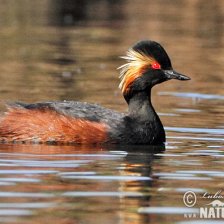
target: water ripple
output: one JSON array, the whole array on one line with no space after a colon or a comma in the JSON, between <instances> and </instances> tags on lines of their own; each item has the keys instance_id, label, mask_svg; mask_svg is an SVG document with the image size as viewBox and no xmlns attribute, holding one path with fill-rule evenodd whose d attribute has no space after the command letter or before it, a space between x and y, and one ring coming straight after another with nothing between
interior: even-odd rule
<instances>
[{"instance_id":1,"label":"water ripple","mask_svg":"<svg viewBox=\"0 0 224 224\"><path fill-rule=\"evenodd\" d=\"M167 136L167 139L181 139L190 140L194 140L209 141L216 141L220 142L219 141L223 142L224 140L224 138L210 137L200 137L184 136Z\"/></svg>"},{"instance_id":2,"label":"water ripple","mask_svg":"<svg viewBox=\"0 0 224 224\"><path fill-rule=\"evenodd\" d=\"M187 98L202 99L210 99L208 100L213 99L224 100L224 96L223 95L207 94L198 93L182 92L159 92L159 95L172 96Z\"/></svg>"},{"instance_id":3,"label":"water ripple","mask_svg":"<svg viewBox=\"0 0 224 224\"><path fill-rule=\"evenodd\" d=\"M193 128L177 127L165 127L165 130L168 131L178 132L189 133L201 133L212 134L216 134L223 135L224 133L224 129L217 129L201 128Z\"/></svg>"},{"instance_id":4,"label":"water ripple","mask_svg":"<svg viewBox=\"0 0 224 224\"><path fill-rule=\"evenodd\" d=\"M58 204L51 202L35 202L31 203L0 203L0 208L32 208L30 209L39 208L47 208L56 206Z\"/></svg>"},{"instance_id":5,"label":"water ripple","mask_svg":"<svg viewBox=\"0 0 224 224\"><path fill-rule=\"evenodd\" d=\"M23 216L32 215L32 211L23 209L0 209L0 215L3 216Z\"/></svg>"},{"instance_id":6,"label":"water ripple","mask_svg":"<svg viewBox=\"0 0 224 224\"><path fill-rule=\"evenodd\" d=\"M0 197L6 197L6 198L10 197L15 198L13 197L29 198L47 198L54 197L54 194L50 193L30 193L22 192L18 192L0 191Z\"/></svg>"},{"instance_id":7,"label":"water ripple","mask_svg":"<svg viewBox=\"0 0 224 224\"><path fill-rule=\"evenodd\" d=\"M179 214L194 213L198 213L199 211L199 209L195 208L178 207L177 207L142 207L138 209L139 214L140 213L153 214Z\"/></svg>"},{"instance_id":8,"label":"water ripple","mask_svg":"<svg viewBox=\"0 0 224 224\"><path fill-rule=\"evenodd\" d=\"M43 174L54 174L59 172L55 170L0 170L0 174L20 174L31 175L38 174L36 175Z\"/></svg>"},{"instance_id":9,"label":"water ripple","mask_svg":"<svg viewBox=\"0 0 224 224\"><path fill-rule=\"evenodd\" d=\"M117 175L109 176L104 175L94 176L88 176L72 175L63 175L60 177L68 179L85 179L92 180L109 181L147 181L152 179L150 177L136 176L115 176Z\"/></svg>"},{"instance_id":10,"label":"water ripple","mask_svg":"<svg viewBox=\"0 0 224 224\"><path fill-rule=\"evenodd\" d=\"M62 194L62 196L75 197L138 197L145 196L145 194L138 192L107 192L79 192L75 191L73 192L66 192Z\"/></svg>"},{"instance_id":11,"label":"water ripple","mask_svg":"<svg viewBox=\"0 0 224 224\"><path fill-rule=\"evenodd\" d=\"M0 181L12 182L16 182L31 183L36 183L41 181L40 179L32 178L28 177L30 178L20 178L18 177L14 178L10 178L6 177L8 178L0 178Z\"/></svg>"}]
</instances>

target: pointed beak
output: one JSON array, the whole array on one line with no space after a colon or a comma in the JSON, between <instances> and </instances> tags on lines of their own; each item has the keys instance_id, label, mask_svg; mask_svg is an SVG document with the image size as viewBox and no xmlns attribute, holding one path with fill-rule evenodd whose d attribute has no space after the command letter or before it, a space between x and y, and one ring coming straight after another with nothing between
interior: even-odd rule
<instances>
[{"instance_id":1,"label":"pointed beak","mask_svg":"<svg viewBox=\"0 0 224 224\"><path fill-rule=\"evenodd\" d=\"M174 70L164 70L164 73L167 78L167 79L171 79L186 80L190 80L191 78L185 75L179 73Z\"/></svg>"}]
</instances>

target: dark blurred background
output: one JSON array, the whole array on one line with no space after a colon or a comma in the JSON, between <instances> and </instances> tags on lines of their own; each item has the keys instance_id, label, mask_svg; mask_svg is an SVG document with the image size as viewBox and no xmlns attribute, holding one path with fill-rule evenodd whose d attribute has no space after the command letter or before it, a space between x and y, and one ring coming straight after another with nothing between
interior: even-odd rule
<instances>
[{"instance_id":1,"label":"dark blurred background","mask_svg":"<svg viewBox=\"0 0 224 224\"><path fill-rule=\"evenodd\" d=\"M223 0L159 0L155 1L147 0L132 1L126 0L38 0L0 0L0 52L0 99L6 101L17 100L28 101L57 100L70 99L97 102L113 108L122 110L126 107L117 85L119 84L117 67L122 64L123 60L119 58L135 42L142 39L152 39L158 41L164 46L171 58L175 69L192 77L192 81L184 84L173 82L155 88L155 99L160 91L172 91L195 92L208 94L223 94L223 67L224 57L223 46L224 40L223 36L224 4ZM163 103L157 107L170 107Z\"/></svg>"}]
</instances>

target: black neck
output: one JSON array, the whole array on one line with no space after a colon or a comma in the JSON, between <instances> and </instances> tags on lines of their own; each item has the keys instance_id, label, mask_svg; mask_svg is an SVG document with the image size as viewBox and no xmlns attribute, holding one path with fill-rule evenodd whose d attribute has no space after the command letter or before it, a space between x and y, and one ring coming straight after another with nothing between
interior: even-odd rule
<instances>
[{"instance_id":1,"label":"black neck","mask_svg":"<svg viewBox=\"0 0 224 224\"><path fill-rule=\"evenodd\" d=\"M137 135L135 136L137 136L141 138L143 142L153 144L160 144L164 142L165 142L165 132L162 124L152 105L151 100L151 89L147 90L149 91L140 91L133 93L132 91L132 95L126 95L125 98L126 99L128 103L129 109L128 117L129 117L128 121L132 123L127 126Z\"/></svg>"},{"instance_id":2,"label":"black neck","mask_svg":"<svg viewBox=\"0 0 224 224\"><path fill-rule=\"evenodd\" d=\"M150 92L143 91L135 94L130 98L128 102L129 108L129 116L140 120L147 120L149 121L154 120L158 117L151 103L151 90L148 91Z\"/></svg>"}]
</instances>

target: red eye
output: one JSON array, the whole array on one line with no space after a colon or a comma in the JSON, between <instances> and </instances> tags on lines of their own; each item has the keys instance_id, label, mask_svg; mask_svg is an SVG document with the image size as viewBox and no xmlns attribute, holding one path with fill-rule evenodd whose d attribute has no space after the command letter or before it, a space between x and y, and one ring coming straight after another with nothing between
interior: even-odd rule
<instances>
[{"instance_id":1,"label":"red eye","mask_svg":"<svg viewBox=\"0 0 224 224\"><path fill-rule=\"evenodd\" d=\"M150 66L154 69L161 69L161 67L159 63L155 62Z\"/></svg>"}]
</instances>

